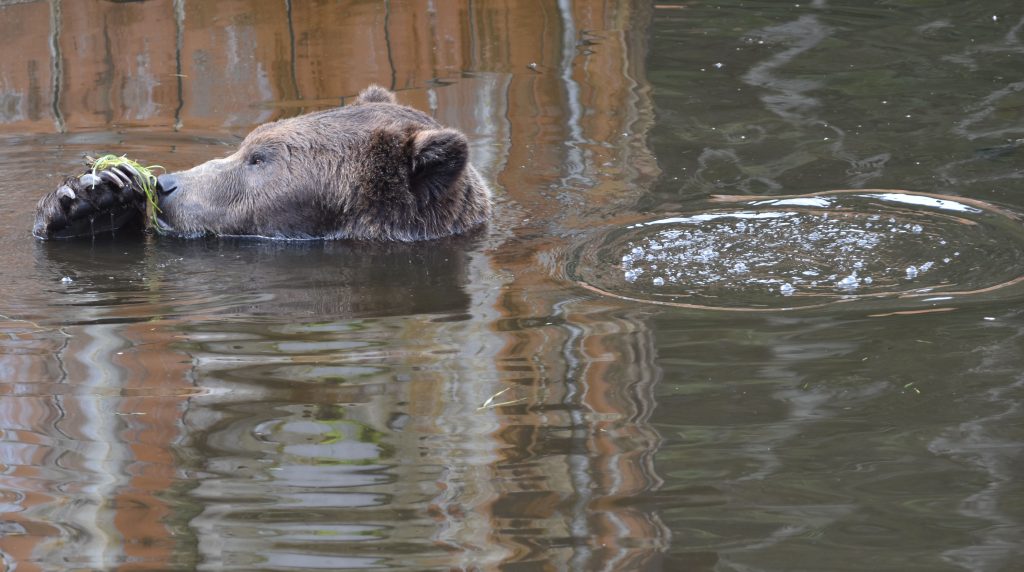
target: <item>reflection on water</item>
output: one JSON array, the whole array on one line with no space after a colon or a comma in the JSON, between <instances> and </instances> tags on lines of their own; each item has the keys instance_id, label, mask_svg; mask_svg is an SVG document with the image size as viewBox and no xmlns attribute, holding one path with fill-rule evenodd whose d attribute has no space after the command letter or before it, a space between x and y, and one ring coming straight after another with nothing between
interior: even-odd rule
<instances>
[{"instance_id":1,"label":"reflection on water","mask_svg":"<svg viewBox=\"0 0 1024 572\"><path fill-rule=\"evenodd\" d=\"M722 496L716 506L664 510L660 514L677 539L685 533L688 557L716 553L720 569L782 569L813 560L820 569L862 569L893 564L907 570L1009 570L1019 558L1020 545L1005 536L1019 531L1020 513L1013 500L1019 482L1004 471L1019 454L1019 430L1004 423L1016 408L1004 398L1020 389L1019 373L1008 374L1006 367L1020 363L1019 352L1009 349L1019 334L1018 313L990 323L973 313L969 319L952 320L949 314L932 314L913 318L845 320L836 328L834 318L757 321L758 332L739 336L743 324L685 329L658 319L659 350L675 356L663 361L665 383L658 386L654 428L680 446L663 448L656 469L668 484L713 484ZM729 364L705 358L725 351L735 357Z\"/></svg>"},{"instance_id":2,"label":"reflection on water","mask_svg":"<svg viewBox=\"0 0 1024 572\"><path fill-rule=\"evenodd\" d=\"M886 207L909 219L942 210L941 239L963 241L965 276L1020 275L1006 239L1018 230L972 225L979 213L943 210L950 204L993 204L1010 214L1024 211L1018 193L1018 79L1007 71L1021 51L1021 11L1010 1L914 3L817 0L810 2L408 2L190 2L175 0L93 3L31 0L0 3L0 30L9 48L0 56L0 268L0 558L8 569L227 569L780 570L1011 570L1020 559L1021 343L1024 320L1011 294L921 308L840 307L790 313L715 315L597 295L568 280L576 251L615 228L705 209L708 194L739 195L737 209L821 209L783 196L871 185L958 197L940 205L893 203ZM36 243L29 235L34 202L87 154L117 150L176 170L224 153L260 122L344 103L371 81L470 135L474 160L498 190L498 217L481 236L401 246L126 237L70 243ZM837 264L832 247L810 252L821 264ZM901 236L909 254L938 246L914 240ZM622 280L621 251L610 270Z\"/></svg>"}]
</instances>

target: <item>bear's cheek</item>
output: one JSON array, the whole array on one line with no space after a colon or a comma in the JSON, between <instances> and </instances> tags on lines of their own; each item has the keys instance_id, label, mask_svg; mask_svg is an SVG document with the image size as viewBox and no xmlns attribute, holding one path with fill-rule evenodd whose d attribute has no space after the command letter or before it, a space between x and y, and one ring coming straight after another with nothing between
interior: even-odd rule
<instances>
[{"instance_id":1,"label":"bear's cheek","mask_svg":"<svg viewBox=\"0 0 1024 572\"><path fill-rule=\"evenodd\" d=\"M158 215L158 223L165 230L171 230L184 233L205 230L205 226L201 220L201 214L203 210L196 205L191 204L181 193L160 202L160 211Z\"/></svg>"}]
</instances>

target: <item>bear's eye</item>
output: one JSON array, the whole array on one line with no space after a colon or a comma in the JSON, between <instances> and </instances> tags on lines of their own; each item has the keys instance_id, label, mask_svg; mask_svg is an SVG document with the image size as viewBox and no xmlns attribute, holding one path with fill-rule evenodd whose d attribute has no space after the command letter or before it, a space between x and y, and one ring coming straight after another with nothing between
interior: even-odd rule
<instances>
[{"instance_id":1,"label":"bear's eye","mask_svg":"<svg viewBox=\"0 0 1024 572\"><path fill-rule=\"evenodd\" d=\"M263 152L257 151L250 154L247 163L249 165L261 165L267 161L267 156Z\"/></svg>"}]
</instances>

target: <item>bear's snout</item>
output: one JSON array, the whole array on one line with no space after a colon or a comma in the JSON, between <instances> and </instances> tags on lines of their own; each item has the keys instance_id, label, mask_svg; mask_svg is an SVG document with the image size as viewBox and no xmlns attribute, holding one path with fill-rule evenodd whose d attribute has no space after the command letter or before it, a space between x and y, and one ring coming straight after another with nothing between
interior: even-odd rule
<instances>
[{"instance_id":1,"label":"bear's snout","mask_svg":"<svg viewBox=\"0 0 1024 572\"><path fill-rule=\"evenodd\" d=\"M177 177L174 174L168 173L157 177L157 190L160 195L161 200L162 199L176 191L178 187Z\"/></svg>"}]
</instances>

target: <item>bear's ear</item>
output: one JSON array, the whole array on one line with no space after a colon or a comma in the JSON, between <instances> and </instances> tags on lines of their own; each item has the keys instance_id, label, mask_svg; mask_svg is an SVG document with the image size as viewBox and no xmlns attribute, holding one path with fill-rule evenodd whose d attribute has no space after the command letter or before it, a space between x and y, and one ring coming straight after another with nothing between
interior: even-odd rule
<instances>
[{"instance_id":1,"label":"bear's ear","mask_svg":"<svg viewBox=\"0 0 1024 572\"><path fill-rule=\"evenodd\" d=\"M413 185L426 185L428 192L434 193L447 188L461 176L468 162L469 154L468 141L464 134L456 130L444 128L419 131L410 138L411 171Z\"/></svg>"},{"instance_id":2,"label":"bear's ear","mask_svg":"<svg viewBox=\"0 0 1024 572\"><path fill-rule=\"evenodd\" d=\"M385 88L375 84L371 84L360 93L354 104L369 103L396 103L396 99L394 93Z\"/></svg>"}]
</instances>

